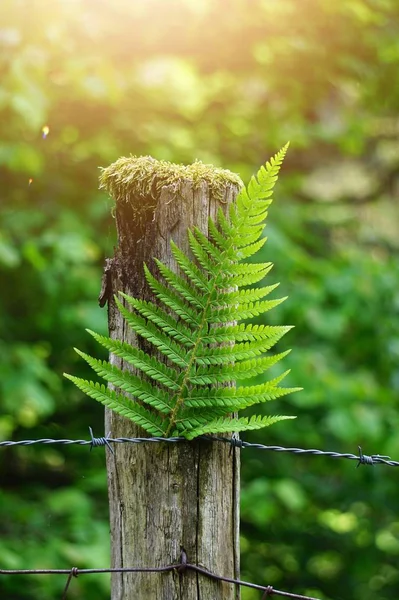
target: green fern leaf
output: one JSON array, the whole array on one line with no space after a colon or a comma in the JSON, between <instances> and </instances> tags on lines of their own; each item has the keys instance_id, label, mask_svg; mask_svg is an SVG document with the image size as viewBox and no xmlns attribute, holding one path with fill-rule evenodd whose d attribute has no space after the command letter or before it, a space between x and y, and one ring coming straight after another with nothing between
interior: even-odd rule
<instances>
[{"instance_id":1,"label":"green fern leaf","mask_svg":"<svg viewBox=\"0 0 399 600\"><path fill-rule=\"evenodd\" d=\"M205 409L197 408L194 409L185 407L176 423L176 429L172 435L182 435L188 429L198 428L207 424L210 420L214 420L223 417L228 418L229 414L227 410L221 407L211 407L213 408L206 407Z\"/></svg>"},{"instance_id":2,"label":"green fern leaf","mask_svg":"<svg viewBox=\"0 0 399 600\"><path fill-rule=\"evenodd\" d=\"M273 338L274 340L276 335L283 335L288 332L291 328L289 327L258 325L242 325L222 326L212 329L211 332L203 337L202 342L209 343L209 344L254 341Z\"/></svg>"},{"instance_id":3,"label":"green fern leaf","mask_svg":"<svg viewBox=\"0 0 399 600\"><path fill-rule=\"evenodd\" d=\"M199 288L202 292L208 293L212 289L206 278L202 272L176 245L172 240L171 243L171 250L174 257L178 265L190 281Z\"/></svg>"},{"instance_id":4,"label":"green fern leaf","mask_svg":"<svg viewBox=\"0 0 399 600\"><path fill-rule=\"evenodd\" d=\"M209 365L197 367L194 373L190 377L190 383L194 385L206 385L246 380L267 372L265 371L278 362L288 354L290 349L282 353L234 363L229 362L220 366Z\"/></svg>"},{"instance_id":5,"label":"green fern leaf","mask_svg":"<svg viewBox=\"0 0 399 600\"><path fill-rule=\"evenodd\" d=\"M201 321L201 314L190 307L183 301L176 294L160 283L156 279L149 270L145 264L144 266L144 270L147 281L151 289L161 302L171 309L182 319L189 324L198 327Z\"/></svg>"},{"instance_id":6,"label":"green fern leaf","mask_svg":"<svg viewBox=\"0 0 399 600\"><path fill-rule=\"evenodd\" d=\"M222 248L226 246L228 241L226 237L219 230L216 225L214 221L210 218L208 220L208 228L210 236L219 247Z\"/></svg>"},{"instance_id":7,"label":"green fern leaf","mask_svg":"<svg viewBox=\"0 0 399 600\"><path fill-rule=\"evenodd\" d=\"M233 346L225 346L207 347L199 346L196 358L197 365L225 364L234 361L248 360L255 357L272 348L281 338L285 334L284 327L277 328L276 333L268 338L261 339L253 342L246 342L238 343Z\"/></svg>"},{"instance_id":8,"label":"green fern leaf","mask_svg":"<svg viewBox=\"0 0 399 600\"><path fill-rule=\"evenodd\" d=\"M224 235L226 240L230 243L230 240L234 239L235 231L220 207L219 206L217 214L217 222L219 226L221 231ZM223 243L223 247L227 246ZM262 229L263 232L263 226Z\"/></svg>"},{"instance_id":9,"label":"green fern leaf","mask_svg":"<svg viewBox=\"0 0 399 600\"><path fill-rule=\"evenodd\" d=\"M292 416L267 416L263 417L259 416L254 416L249 419L247 418L219 418L209 422L208 424L181 432L181 435L185 436L189 441L197 437L203 435L225 433L246 431L260 429L271 425L280 421L296 418Z\"/></svg>"},{"instance_id":10,"label":"green fern leaf","mask_svg":"<svg viewBox=\"0 0 399 600\"><path fill-rule=\"evenodd\" d=\"M220 277L220 282L218 282L221 287L227 288L236 287L238 288L253 284L263 280L272 268L271 263L263 269L257 272L244 274L244 273L237 275L224 275Z\"/></svg>"},{"instance_id":11,"label":"green fern leaf","mask_svg":"<svg viewBox=\"0 0 399 600\"><path fill-rule=\"evenodd\" d=\"M258 241L251 244L247 244L246 246L241 248L237 254L238 258L241 260L249 257L255 254L263 247L267 240L267 238L263 238L259 240Z\"/></svg>"},{"instance_id":12,"label":"green fern leaf","mask_svg":"<svg viewBox=\"0 0 399 600\"><path fill-rule=\"evenodd\" d=\"M264 269L271 265L270 264L262 263L257 264L255 263L239 263L237 264L232 264L228 265L228 271L227 275L242 275L242 276L258 274L264 271Z\"/></svg>"},{"instance_id":13,"label":"green fern leaf","mask_svg":"<svg viewBox=\"0 0 399 600\"><path fill-rule=\"evenodd\" d=\"M287 299L286 297L280 299L244 304L243 303L236 307L227 307L217 308L211 307L208 313L208 319L209 323L224 323L228 320L245 320L262 314L272 309Z\"/></svg>"},{"instance_id":14,"label":"green fern leaf","mask_svg":"<svg viewBox=\"0 0 399 600\"><path fill-rule=\"evenodd\" d=\"M279 286L279 283L268 286L251 289L247 289L218 294L218 301L219 305L227 304L231 305L240 304L244 304L257 301L265 297L266 296Z\"/></svg>"},{"instance_id":15,"label":"green fern leaf","mask_svg":"<svg viewBox=\"0 0 399 600\"><path fill-rule=\"evenodd\" d=\"M199 296L198 295L195 290L188 285L185 280L179 277L159 260L155 259L157 265L161 274L170 286L172 288L180 294L184 300L190 304L196 309L203 310L206 303L205 299Z\"/></svg>"},{"instance_id":16,"label":"green fern leaf","mask_svg":"<svg viewBox=\"0 0 399 600\"><path fill-rule=\"evenodd\" d=\"M114 354L143 372L146 375L155 381L174 391L179 390L179 372L159 361L154 357L150 356L141 350L124 342L106 337L87 329L88 333L94 337L98 343Z\"/></svg>"},{"instance_id":17,"label":"green fern leaf","mask_svg":"<svg viewBox=\"0 0 399 600\"><path fill-rule=\"evenodd\" d=\"M169 338L167 334L136 314L132 313L121 304L117 298L114 298L120 312L125 320L134 331L150 342L164 354L171 361L179 366L184 368L188 366L185 349L176 342Z\"/></svg>"},{"instance_id":18,"label":"green fern leaf","mask_svg":"<svg viewBox=\"0 0 399 600\"><path fill-rule=\"evenodd\" d=\"M232 241L234 245L238 250L246 246L257 242L262 234L264 229L263 225L257 226L259 227L251 226L251 220L252 219L248 218L248 225L252 227L245 233L236 231L234 237L232 237Z\"/></svg>"},{"instance_id":19,"label":"green fern leaf","mask_svg":"<svg viewBox=\"0 0 399 600\"><path fill-rule=\"evenodd\" d=\"M107 362L95 359L77 349L75 350L92 368L96 373L114 386L121 389L142 401L152 406L157 410L165 414L171 413L172 408L172 403L167 394L156 387L140 379L127 371L123 371Z\"/></svg>"},{"instance_id":20,"label":"green fern leaf","mask_svg":"<svg viewBox=\"0 0 399 600\"><path fill-rule=\"evenodd\" d=\"M220 267L214 262L210 259L206 250L200 243L196 238L193 233L189 230L188 232L189 242L193 254L198 261L202 268L212 276L215 276L219 274Z\"/></svg>"},{"instance_id":21,"label":"green fern leaf","mask_svg":"<svg viewBox=\"0 0 399 600\"><path fill-rule=\"evenodd\" d=\"M198 228L194 228L194 233L197 240L201 247L208 253L210 257L216 264L222 261L225 262L226 258L230 258L229 253L222 251L209 240ZM234 251L231 249L231 253Z\"/></svg>"},{"instance_id":22,"label":"green fern leaf","mask_svg":"<svg viewBox=\"0 0 399 600\"><path fill-rule=\"evenodd\" d=\"M270 401L287 394L301 389L299 388L281 388L277 385L288 375L289 371L286 371L279 376L261 385L235 388L233 387L219 387L193 388L189 396L185 401L186 406L194 407L216 406L227 407L235 411L257 403Z\"/></svg>"},{"instance_id":23,"label":"green fern leaf","mask_svg":"<svg viewBox=\"0 0 399 600\"><path fill-rule=\"evenodd\" d=\"M156 299L153 303L121 293L124 303L115 297L116 305L129 328L154 348L152 355L124 342L88 331L99 344L134 368L134 373L76 351L98 375L108 382L109 387L67 375L70 380L89 396L134 422L151 435L182 435L189 439L202 435L243 431L262 428L291 417L277 416L230 417L232 413L257 404L275 400L301 388L279 386L288 372L258 385L235 387L236 383L261 375L287 355L288 351L272 355L266 354L289 330L290 326L273 326L241 322L266 313L286 298L264 300L279 284L255 288L254 284L259 282L271 271L272 263L245 262L260 250L266 241L262 236L274 186L286 151L287 145L252 177L247 188L242 188L235 202L229 206L227 215L219 208L216 220L208 219L209 238L197 226L188 231L188 241L192 256L188 256L172 241L171 250L177 266L176 271L155 258L160 280L144 265L145 278Z\"/></svg>"},{"instance_id":24,"label":"green fern leaf","mask_svg":"<svg viewBox=\"0 0 399 600\"><path fill-rule=\"evenodd\" d=\"M80 389L89 396L100 402L106 407L131 420L144 429L151 435L156 436L164 436L166 430L167 422L137 403L133 403L125 396L118 394L101 384L81 379L65 373L64 376L73 382Z\"/></svg>"},{"instance_id":25,"label":"green fern leaf","mask_svg":"<svg viewBox=\"0 0 399 600\"><path fill-rule=\"evenodd\" d=\"M176 325L176 320L174 319L153 303L133 298L121 292L120 295L126 299L127 303L131 305L142 316L161 330L184 345L191 347L193 344L192 336L194 332L180 323L178 327Z\"/></svg>"}]
</instances>

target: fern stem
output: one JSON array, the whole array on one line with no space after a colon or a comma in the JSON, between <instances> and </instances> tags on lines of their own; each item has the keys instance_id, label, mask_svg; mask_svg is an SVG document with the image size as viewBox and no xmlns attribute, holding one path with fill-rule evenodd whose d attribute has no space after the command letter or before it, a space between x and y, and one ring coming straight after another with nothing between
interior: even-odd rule
<instances>
[{"instance_id":1,"label":"fern stem","mask_svg":"<svg viewBox=\"0 0 399 600\"><path fill-rule=\"evenodd\" d=\"M184 403L183 391L188 381L191 371L191 369L195 361L198 347L203 338L203 330L205 325L207 325L207 310L211 301L211 294L208 294L207 301L203 311L203 313L196 342L192 349L187 368L178 393L175 405L169 417L169 424L165 434L165 438L169 436L177 420L178 414L180 409Z\"/></svg>"}]
</instances>

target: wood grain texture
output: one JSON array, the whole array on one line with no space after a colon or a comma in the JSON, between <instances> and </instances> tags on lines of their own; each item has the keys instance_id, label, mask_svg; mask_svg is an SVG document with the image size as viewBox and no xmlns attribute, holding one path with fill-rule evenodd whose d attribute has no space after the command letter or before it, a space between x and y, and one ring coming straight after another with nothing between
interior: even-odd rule
<instances>
[{"instance_id":1,"label":"wood grain texture","mask_svg":"<svg viewBox=\"0 0 399 600\"><path fill-rule=\"evenodd\" d=\"M228 445L199 441L178 444L114 445L115 454L107 453L107 465L110 515L112 567L144 566L159 566L179 562L181 547L185 549L188 561L221 575L234 578L239 577L239 450ZM118 246L111 264L109 283L114 293L122 291L130 295L148 300L154 299L144 279L143 261L156 273L153 257L157 257L169 266L176 267L168 245L172 238L184 251L188 251L187 228L196 224L206 235L208 216L214 217L219 206L227 207L237 194L237 188L226 182L225 205L212 198L205 182L195 189L190 181L185 181L177 195L172 188L163 187L156 205L142 211L146 199L133 198L117 203L115 215L118 233ZM181 576L176 572L161 574L113 574L111 600L238 600L240 591L231 584L216 582L190 571ZM153 348L133 334L125 325L111 296L108 307L110 335L153 353ZM107 410L104 429L114 437L143 436L143 431L128 420ZM111 356L112 363L124 368L131 368L118 358Z\"/></svg>"}]
</instances>

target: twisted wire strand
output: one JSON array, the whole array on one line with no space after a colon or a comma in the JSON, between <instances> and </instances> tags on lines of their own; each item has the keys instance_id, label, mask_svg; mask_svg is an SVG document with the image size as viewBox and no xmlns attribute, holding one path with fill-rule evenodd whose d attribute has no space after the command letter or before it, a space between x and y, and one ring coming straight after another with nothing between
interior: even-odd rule
<instances>
[{"instance_id":1,"label":"twisted wire strand","mask_svg":"<svg viewBox=\"0 0 399 600\"><path fill-rule=\"evenodd\" d=\"M202 574L208 578L258 590L263 592L263 598L273 595L285 597L294 600L318 600L317 598L296 594L275 589L270 585L264 586L240 580L220 576L210 572L203 568L187 562L186 557L182 555L182 561L177 564L168 565L161 567L134 567L99 569L79 569L75 566L71 569L11 570L0 569L0 575L47 575L60 574L69 575L63 593L62 600L65 600L72 579L84 574L102 573L167 572L176 569L181 575L186 570L191 570ZM218 442L228 444L233 448L238 448L242 449L249 448L267 451L282 452L304 455L325 456L331 458L340 458L358 461L356 466L367 465L384 464L395 467L399 466L399 462L392 460L389 456L381 455L364 455L359 445L359 455L314 449L308 449L251 443L239 439L235 436L228 438L213 436L199 436L202 440L214 443ZM103 446L113 452L111 444L124 443L140 444L145 443L175 443L188 442L184 437L176 437L164 438L160 437L132 438L125 437L117 438L111 438L109 433L106 437L94 437L92 429L89 428L91 440L82 440L44 438L35 440L5 441L0 441L0 447L27 446L42 444L47 445L75 445L90 446L90 451L95 447Z\"/></svg>"},{"instance_id":2,"label":"twisted wire strand","mask_svg":"<svg viewBox=\"0 0 399 600\"><path fill-rule=\"evenodd\" d=\"M125 567L121 568L91 569L78 569L76 566L71 569L60 569L8 570L0 569L0 576L15 575L67 575L68 577L65 587L63 591L62 600L65 600L72 579L85 574L114 573L136 573L140 572L147 573L157 573L168 572L176 570L182 576L186 570L197 572L211 579L258 590L264 592L264 597L274 595L288 598L292 600L318 600L317 598L284 591L276 589L269 585L264 586L241 580L220 576L209 571L202 567L185 562L181 563L167 565L159 567Z\"/></svg>"},{"instance_id":3,"label":"twisted wire strand","mask_svg":"<svg viewBox=\"0 0 399 600\"><path fill-rule=\"evenodd\" d=\"M211 442L218 442L227 444L242 449L246 448L277 452L289 453L301 455L309 455L343 459L356 460L357 466L364 465L373 466L377 464L384 464L388 466L395 467L399 467L399 461L392 460L389 456L377 454L369 455L363 454L361 447L359 446L359 455L348 453L342 453L317 449L308 449L292 447L286 447L275 445L265 445L257 443L252 443L241 440L234 437L230 438L206 436L200 436L199 439ZM169 443L177 443L188 442L184 437L171 437L167 438L159 437L145 437L131 438L127 437L113 438L109 437L109 433L106 437L95 438L90 427L91 440L76 439L78 440L66 439L59 439L45 438L33 440L8 441L0 441L0 447L27 446L42 444L45 445L88 445L91 449L95 447L106 446L112 453L113 451L111 444L128 443L136 444Z\"/></svg>"}]
</instances>

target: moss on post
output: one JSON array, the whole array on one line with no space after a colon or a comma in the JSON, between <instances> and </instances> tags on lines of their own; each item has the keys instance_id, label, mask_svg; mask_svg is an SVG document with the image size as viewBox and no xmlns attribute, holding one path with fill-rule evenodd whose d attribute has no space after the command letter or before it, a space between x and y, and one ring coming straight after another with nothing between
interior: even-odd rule
<instances>
[{"instance_id":1,"label":"moss on post","mask_svg":"<svg viewBox=\"0 0 399 600\"><path fill-rule=\"evenodd\" d=\"M105 189L117 203L134 201L135 210L141 210L137 200L145 200L147 205L155 206L163 187L170 187L174 194L179 196L185 182L190 182L194 190L199 189L204 182L208 186L210 195L216 200L225 203L226 185L231 184L239 187L243 185L239 176L231 171L222 169L197 161L188 166L171 163L167 161L158 161L150 156L132 157L122 157L108 167L103 169L100 178L100 188Z\"/></svg>"}]
</instances>

